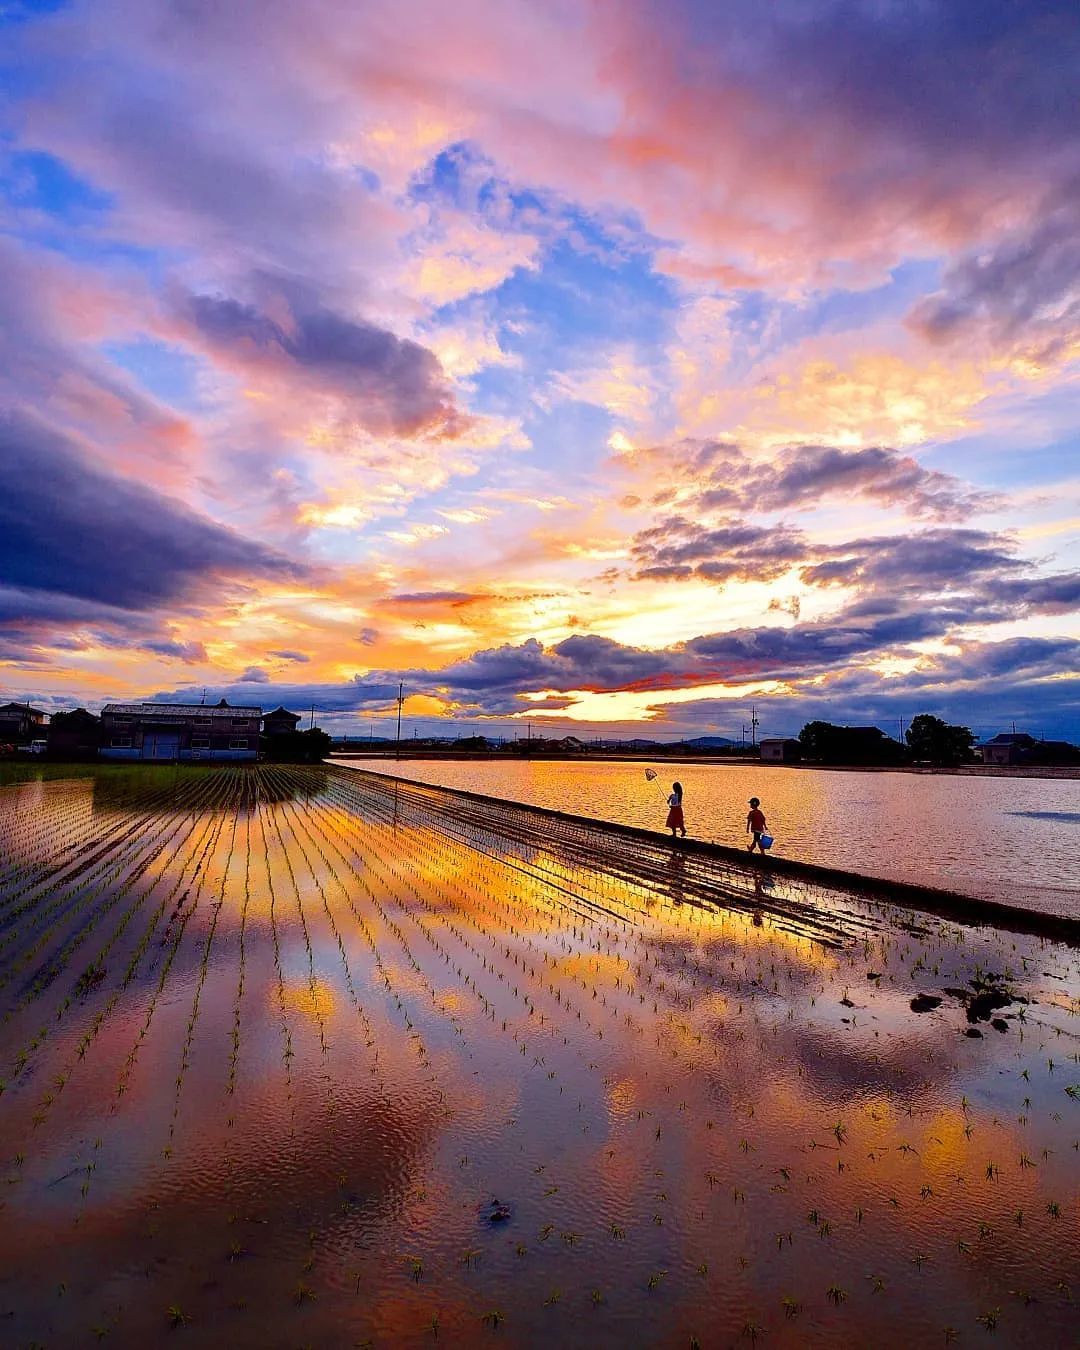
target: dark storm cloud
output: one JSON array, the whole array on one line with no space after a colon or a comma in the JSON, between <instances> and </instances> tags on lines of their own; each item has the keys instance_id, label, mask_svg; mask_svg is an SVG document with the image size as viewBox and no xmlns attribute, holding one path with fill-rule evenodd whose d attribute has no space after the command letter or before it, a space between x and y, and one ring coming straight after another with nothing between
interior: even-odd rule
<instances>
[{"instance_id":1,"label":"dark storm cloud","mask_svg":"<svg viewBox=\"0 0 1080 1350\"><path fill-rule=\"evenodd\" d=\"M704 527L680 514L638 533L632 542L632 553L638 565L636 575L641 578L676 579L694 572L716 582L736 579L760 581L774 579L806 557L809 546L804 535L785 526L773 528L751 525L740 519L727 519L710 528Z\"/></svg>"},{"instance_id":2,"label":"dark storm cloud","mask_svg":"<svg viewBox=\"0 0 1080 1350\"><path fill-rule=\"evenodd\" d=\"M731 443L684 440L672 446L658 446L637 452L636 459L669 471L676 468L679 479L694 490L679 503L682 512L743 511L769 512L814 506L832 497L861 497L886 506L897 506L914 515L941 521L958 521L996 504L993 495L978 491L954 476L924 467L912 456L888 447L849 449L819 445L793 446L783 450L769 463L758 462ZM678 493L670 486L652 496L653 506L669 505Z\"/></svg>"},{"instance_id":3,"label":"dark storm cloud","mask_svg":"<svg viewBox=\"0 0 1080 1350\"><path fill-rule=\"evenodd\" d=\"M741 518L730 517L711 528L678 514L636 534L631 549L637 567L634 575L641 579L676 580L691 576L722 583L732 579L761 582L774 580L797 566L804 583L817 586L840 585L893 595L899 592L928 593L970 588L991 578L1003 580L1020 576L1031 567L1014 555L1014 545L1007 537L988 531L943 527L919 530L906 535L867 536L836 544L813 544L802 531L782 523L772 527L753 525ZM1048 579L1045 591L1067 605L1070 593L1067 581ZM1015 591L1017 604L1028 590L1039 591L1039 578L1024 578Z\"/></svg>"},{"instance_id":4,"label":"dark storm cloud","mask_svg":"<svg viewBox=\"0 0 1080 1350\"><path fill-rule=\"evenodd\" d=\"M465 660L451 664L439 671L410 671L409 676L420 680L424 687L433 688L438 687L466 695L486 691L540 689L550 683L552 661L539 641L532 639L516 646L510 644L477 652Z\"/></svg>"},{"instance_id":5,"label":"dark storm cloud","mask_svg":"<svg viewBox=\"0 0 1080 1350\"><path fill-rule=\"evenodd\" d=\"M0 497L0 572L7 586L23 590L27 607L35 604L32 592L45 592L39 615L55 610L54 594L136 611L180 598L199 582L218 577L284 577L297 574L297 567L285 558L130 479L123 479L93 467L79 454L74 444L34 420L11 414L0 418L0 457L5 465L5 488Z\"/></svg>"},{"instance_id":6,"label":"dark storm cloud","mask_svg":"<svg viewBox=\"0 0 1080 1350\"><path fill-rule=\"evenodd\" d=\"M191 295L180 308L210 351L231 356L243 365L311 380L323 388L349 399L361 424L376 433L408 436L438 430L449 436L462 429L466 420L457 413L441 365L430 350L372 324L346 318L323 307L308 308L293 298L291 319L285 323L231 297Z\"/></svg>"},{"instance_id":7,"label":"dark storm cloud","mask_svg":"<svg viewBox=\"0 0 1080 1350\"><path fill-rule=\"evenodd\" d=\"M996 592L1003 604L1014 606L1020 610L1048 614L1061 614L1074 612L1080 608L1080 570L1067 573L1006 581L999 585Z\"/></svg>"},{"instance_id":8,"label":"dark storm cloud","mask_svg":"<svg viewBox=\"0 0 1080 1350\"><path fill-rule=\"evenodd\" d=\"M759 8L744 2L736 7L739 14L760 16L751 22L779 61L798 77L794 84L777 81L777 97L795 106L832 105L838 117L867 135L883 131L896 140L952 160L975 158L991 168L1000 157L1071 148L1080 123L1074 76L1080 64L1080 29L1073 0L983 0L975 8L947 0L887 3L876 0L831 0L807 5L798 0L782 0L763 23Z\"/></svg>"},{"instance_id":9,"label":"dark storm cloud","mask_svg":"<svg viewBox=\"0 0 1080 1350\"><path fill-rule=\"evenodd\" d=\"M865 537L834 546L816 546L808 552L824 561L803 568L800 575L810 584L842 583L868 589L882 588L895 595L899 591L939 592L969 586L990 577L1004 578L1025 570L1029 566L1014 556L1011 542L999 534L971 529L929 529L906 535Z\"/></svg>"},{"instance_id":10,"label":"dark storm cloud","mask_svg":"<svg viewBox=\"0 0 1080 1350\"><path fill-rule=\"evenodd\" d=\"M766 511L814 504L832 494L861 495L886 505L900 505L914 514L944 519L962 519L976 509L993 504L989 495L977 493L953 476L924 468L913 457L889 448L872 447L855 451L826 446L806 446L785 450L774 463L753 472L743 494L744 502Z\"/></svg>"},{"instance_id":11,"label":"dark storm cloud","mask_svg":"<svg viewBox=\"0 0 1080 1350\"><path fill-rule=\"evenodd\" d=\"M141 622L118 607L69 594L38 590L28 587L11 587L0 584L0 624L9 628L24 627L28 631L31 626L40 624L58 628L99 622L118 623L130 628L141 626ZM5 543L0 539L0 558Z\"/></svg>"}]
</instances>

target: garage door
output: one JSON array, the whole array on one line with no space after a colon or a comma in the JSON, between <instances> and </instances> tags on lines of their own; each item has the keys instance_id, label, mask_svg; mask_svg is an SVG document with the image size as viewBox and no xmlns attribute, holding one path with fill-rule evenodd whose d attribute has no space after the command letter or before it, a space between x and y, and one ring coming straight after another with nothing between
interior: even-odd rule
<instances>
[{"instance_id":1,"label":"garage door","mask_svg":"<svg viewBox=\"0 0 1080 1350\"><path fill-rule=\"evenodd\" d=\"M143 760L175 760L179 758L179 750L180 738L178 733L172 732L149 732L144 735L142 754Z\"/></svg>"}]
</instances>

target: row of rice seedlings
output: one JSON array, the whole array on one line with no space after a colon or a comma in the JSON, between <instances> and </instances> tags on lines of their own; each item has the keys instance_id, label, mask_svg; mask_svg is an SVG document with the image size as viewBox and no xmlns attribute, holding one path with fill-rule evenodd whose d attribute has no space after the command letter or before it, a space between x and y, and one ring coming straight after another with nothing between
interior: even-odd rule
<instances>
[{"instance_id":1,"label":"row of rice seedlings","mask_svg":"<svg viewBox=\"0 0 1080 1350\"><path fill-rule=\"evenodd\" d=\"M285 803L283 808L289 812L292 832L322 902L327 924L335 940L342 963L346 986L368 1037L373 1034L370 1017L356 991L343 938L335 918L324 884L311 860L309 848L319 856L330 880L344 894L344 887L335 862L326 852L310 828L311 807L302 815L294 803ZM311 952L309 944L309 970Z\"/></svg>"},{"instance_id":2,"label":"row of rice seedlings","mask_svg":"<svg viewBox=\"0 0 1080 1350\"><path fill-rule=\"evenodd\" d=\"M88 868L91 875L105 870L139 840L141 831L154 817L154 812L147 812L135 821L118 822L92 839L91 851L80 849L77 857L53 864L40 872L27 871L18 884L8 887L0 903L0 922L7 928L25 915L38 913L45 898L69 888L79 889L88 879Z\"/></svg>"},{"instance_id":3,"label":"row of rice seedlings","mask_svg":"<svg viewBox=\"0 0 1080 1350\"><path fill-rule=\"evenodd\" d=\"M328 1069L329 1046L326 1035L325 1019L318 993L314 967L314 957L308 925L305 917L301 893L293 866L290 846L282 829L285 803L273 812L271 817L280 846L296 910L307 958L308 986L313 1016L317 1026L322 1064L322 1077L327 1096L326 1107L331 1123L334 1116L333 1081ZM294 833L293 841L302 852L299 840Z\"/></svg>"},{"instance_id":4,"label":"row of rice seedlings","mask_svg":"<svg viewBox=\"0 0 1080 1350\"><path fill-rule=\"evenodd\" d=\"M216 900L210 906L210 917L200 959L191 1008L188 1017L175 1081L174 1102L169 1129L169 1141L174 1138L184 1079L190 1064L190 1054L199 1015L200 1004L209 966L213 943L221 911L225 901L225 894L235 850L238 816L234 810L229 817L229 837L227 850Z\"/></svg>"},{"instance_id":5,"label":"row of rice seedlings","mask_svg":"<svg viewBox=\"0 0 1080 1350\"><path fill-rule=\"evenodd\" d=\"M14 878L50 863L54 864L75 849L100 828L89 809L90 797L83 783L73 784L60 781L39 793L31 794L25 784L0 789L0 888L7 886Z\"/></svg>"},{"instance_id":6,"label":"row of rice seedlings","mask_svg":"<svg viewBox=\"0 0 1080 1350\"><path fill-rule=\"evenodd\" d=\"M269 903L269 918L273 950L279 1023L282 1036L282 1059L285 1081L285 1088L290 1122L289 1137L295 1137L295 1124L296 1102L292 1074L292 1062L294 1055L291 1030L288 1017L284 977L281 960L280 943L276 911L277 903L269 845L267 837L265 815L268 808L259 803L256 816L259 826Z\"/></svg>"},{"instance_id":7,"label":"row of rice seedlings","mask_svg":"<svg viewBox=\"0 0 1080 1350\"><path fill-rule=\"evenodd\" d=\"M29 963L54 936L72 932L47 959L43 967L25 990L21 1000L22 1006L34 1000L65 968L76 951L90 938L97 927L133 890L140 886L157 861L184 831L184 820L169 823L157 822L164 832L147 828L144 840L137 851L106 873L92 890L58 916L43 932L39 932L31 948L9 968L7 979L14 979L21 967ZM89 912L89 921L71 931L79 917ZM135 908L141 904L144 892L137 893Z\"/></svg>"},{"instance_id":8,"label":"row of rice seedlings","mask_svg":"<svg viewBox=\"0 0 1080 1350\"><path fill-rule=\"evenodd\" d=\"M230 1097L235 1094L240 1052L243 999L245 990L247 953L246 938L247 919L251 896L251 821L250 816L245 820L244 869L238 938L239 955L237 988L233 1004L233 1022L230 1037L230 1047L227 1092Z\"/></svg>"},{"instance_id":9,"label":"row of rice seedlings","mask_svg":"<svg viewBox=\"0 0 1080 1350\"><path fill-rule=\"evenodd\" d=\"M154 887L140 889L113 932L97 951L70 991L59 1004L47 1031L55 1031L72 1005L91 997L105 981L108 960L112 951L133 919L141 912ZM167 848L172 852L185 843L194 830L195 822L185 820L159 839L137 874L132 874L118 891L115 900L99 912L92 923L88 925L67 945L62 960L55 962L57 975L68 963L75 950L90 937L99 920L142 880L145 872ZM31 1064L33 1054L39 1050L47 1037L39 1033L16 1057L17 1072L21 1072ZM144 951L160 918L162 910L168 899L167 894L154 912L137 950ZM70 1070L66 1069L57 1079L56 1090L62 1090ZM39 1110L46 1109L51 1103L53 1094L46 1094ZM38 998L46 986L33 987L33 996Z\"/></svg>"},{"instance_id":10,"label":"row of rice seedlings","mask_svg":"<svg viewBox=\"0 0 1080 1350\"><path fill-rule=\"evenodd\" d=\"M573 866L585 864L585 876L595 876L611 899L610 880L620 881L634 894L639 905L643 890L663 899L671 893L673 878L683 877L694 887L692 898L709 900L746 913L759 910L763 902L759 887L750 884L746 869L723 868L718 881L716 861L684 855L667 847L613 834L605 835L603 851L597 855L595 834L567 822L535 817L535 813L508 803L496 830L489 810L440 790L427 788L415 804L437 811L441 827L486 850L505 851L508 842L517 841L523 849L523 860L533 867L539 858L544 869L553 867L552 848L567 856ZM837 925L834 905L824 912L801 897L798 903L781 902L773 889L767 901L773 920L796 931L810 933L828 943ZM871 921L854 906L845 917L846 926L867 926ZM402 788L403 799L411 799L414 789Z\"/></svg>"},{"instance_id":11,"label":"row of rice seedlings","mask_svg":"<svg viewBox=\"0 0 1080 1350\"><path fill-rule=\"evenodd\" d=\"M189 884L189 867L196 865L213 825L213 817L204 817L201 821L201 830L176 871L170 886L151 915L137 945L132 951L119 982L111 991L105 1004L94 1016L55 1080L55 1094L42 1099L33 1118L35 1126L44 1123L48 1111L78 1064L85 1059L93 1043L135 977L169 907L174 906L169 914L169 924L177 919L188 893L180 890Z\"/></svg>"},{"instance_id":12,"label":"row of rice seedlings","mask_svg":"<svg viewBox=\"0 0 1080 1350\"><path fill-rule=\"evenodd\" d=\"M225 812L215 813L211 821L211 829L194 864L191 881L170 918L160 943L167 949L158 980L149 998L143 1023L134 1042L128 1051L117 1080L115 1095L117 1103L126 1091L137 1063L139 1052L150 1031L157 1006L189 923L198 910L208 872L208 865L216 850L227 821Z\"/></svg>"},{"instance_id":13,"label":"row of rice seedlings","mask_svg":"<svg viewBox=\"0 0 1080 1350\"><path fill-rule=\"evenodd\" d=\"M514 918L520 919L520 911L516 914L510 905L505 907L509 912L505 920L509 930L533 949L536 953L536 959L544 963L548 960L548 953L540 949L527 934L519 934ZM467 901L460 908L460 914L466 922L475 923L475 919L470 913L470 908ZM474 948L474 953L482 967L486 967L486 963L487 959L485 954ZM444 910L441 913L436 915L440 922L448 923L450 920ZM505 955L508 956L508 960L513 960L517 964L518 957L513 953L508 948ZM478 925L478 931L491 942L494 942L493 938L483 930L483 927ZM553 916L557 924L563 916L557 908ZM449 904L454 903L448 895L444 894L444 900ZM566 948L563 938L556 938L556 940ZM528 993L525 995L526 1007L529 1007L528 998ZM538 975L534 966L531 972L533 976ZM458 929L458 937L463 937ZM499 972L501 979L506 978ZM514 990L514 994L517 994L517 990ZM551 990L552 994L556 991ZM535 1005L532 1010L535 1011ZM438 883L436 882L436 888ZM450 884L456 884L451 882Z\"/></svg>"},{"instance_id":14,"label":"row of rice seedlings","mask_svg":"<svg viewBox=\"0 0 1080 1350\"><path fill-rule=\"evenodd\" d=\"M19 975L56 933L69 927L75 917L133 869L137 871L139 860L153 848L153 842L140 836L126 841L121 850L99 861L97 866L75 878L67 878L50 888L53 898L46 904L42 895L31 896L20 909L21 924L13 923L0 941L0 956L6 957L5 969L0 978L0 991Z\"/></svg>"},{"instance_id":15,"label":"row of rice seedlings","mask_svg":"<svg viewBox=\"0 0 1080 1350\"><path fill-rule=\"evenodd\" d=\"M0 855L12 861L0 871L0 885L7 885L17 873L28 868L63 865L92 839L106 832L106 822L94 808L91 785L85 780L75 779L13 785L0 790ZM120 822L114 819L107 825L110 834Z\"/></svg>"},{"instance_id":16,"label":"row of rice seedlings","mask_svg":"<svg viewBox=\"0 0 1080 1350\"><path fill-rule=\"evenodd\" d=\"M110 833L93 841L92 853L82 858L78 872L54 878L50 884L25 900L5 915L5 924L10 923L19 914L26 913L30 915L28 926L31 930L43 920L72 902L96 885L99 889L109 877L119 874L148 844L142 835L156 822L160 829L161 819L150 811L128 822L128 828L117 833L122 845L118 852L113 849L114 838ZM221 785L211 779L199 785L206 804L221 796ZM7 933L0 944L0 949L18 940L22 935L16 929ZM42 903L46 896L57 893L57 898L48 906Z\"/></svg>"},{"instance_id":17,"label":"row of rice seedlings","mask_svg":"<svg viewBox=\"0 0 1080 1350\"><path fill-rule=\"evenodd\" d=\"M620 936L609 930L607 936L611 939L617 942L620 940ZM603 917L592 913L589 917L590 921L594 922L600 922ZM575 940L581 940L583 933L579 933L575 928L573 931L573 936ZM489 850L485 850L491 857L496 857L497 855ZM542 875L539 879L543 880L545 879ZM556 885L556 889L558 889L558 882ZM624 935L625 933L625 925L624 927Z\"/></svg>"},{"instance_id":18,"label":"row of rice seedlings","mask_svg":"<svg viewBox=\"0 0 1080 1350\"><path fill-rule=\"evenodd\" d=\"M329 928L335 939L342 962L346 986L361 1023L374 1086L389 1109L394 1109L401 1089L400 1080L392 1088L385 1076L385 1057L380 1059L376 1034L368 1014L357 994L344 942L326 890L327 883L345 895L333 858L322 849L319 840L309 828L310 809L301 814L295 803L285 800L275 810L275 821L284 850L290 853L295 849L298 861L302 859L320 896ZM295 1288L295 1300L299 1306L316 1295L306 1282L316 1264L316 1231L309 1232L309 1249ZM332 1082L326 1057L329 1049L326 1041L317 989L314 980L313 954L308 933L307 938L311 998L318 1025L326 1080ZM312 860L313 853L320 857L326 870L325 884ZM298 905L302 893L295 871L289 863ZM327 1105L333 1129L333 1098L328 1093ZM344 1194L341 1203L342 1212L347 1213L351 1205ZM288 836L281 830L286 816L289 830ZM341 1175L339 1184L343 1189L347 1184L347 1176ZM307 919L301 914L301 925L307 930ZM272 770L268 772L272 782L276 776ZM422 1057L422 1064L430 1067L429 1061Z\"/></svg>"}]
</instances>

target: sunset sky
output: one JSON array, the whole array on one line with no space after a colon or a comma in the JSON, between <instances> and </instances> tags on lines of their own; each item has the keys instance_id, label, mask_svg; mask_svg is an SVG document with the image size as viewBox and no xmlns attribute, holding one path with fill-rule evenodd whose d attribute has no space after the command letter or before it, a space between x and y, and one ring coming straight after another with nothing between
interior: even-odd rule
<instances>
[{"instance_id":1,"label":"sunset sky","mask_svg":"<svg viewBox=\"0 0 1080 1350\"><path fill-rule=\"evenodd\" d=\"M537 729L736 736L756 703L762 734L794 733L809 717L883 725L928 710L990 734L1009 727L1080 739L1080 15L1074 0L811 0L588 3L584 0L91 0L67 4L0 0L0 692L49 710L135 697L212 698L316 709L327 730L367 731L406 682L409 729Z\"/></svg>"}]
</instances>

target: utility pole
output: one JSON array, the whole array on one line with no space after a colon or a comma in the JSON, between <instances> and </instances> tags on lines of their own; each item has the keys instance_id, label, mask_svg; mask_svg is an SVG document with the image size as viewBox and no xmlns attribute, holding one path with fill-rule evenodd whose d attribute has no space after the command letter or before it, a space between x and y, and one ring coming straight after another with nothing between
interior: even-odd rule
<instances>
[{"instance_id":1,"label":"utility pole","mask_svg":"<svg viewBox=\"0 0 1080 1350\"><path fill-rule=\"evenodd\" d=\"M759 724L759 720L756 713L756 704L752 708L751 726L752 734L752 747L756 747L756 738L757 728Z\"/></svg>"},{"instance_id":2,"label":"utility pole","mask_svg":"<svg viewBox=\"0 0 1080 1350\"><path fill-rule=\"evenodd\" d=\"M313 704L310 709L309 730L313 729L314 723L314 716L315 708Z\"/></svg>"},{"instance_id":3,"label":"utility pole","mask_svg":"<svg viewBox=\"0 0 1080 1350\"><path fill-rule=\"evenodd\" d=\"M399 759L400 755L401 721L402 706L404 701L403 688L403 681L399 681L399 694L397 700L397 722L396 745L396 752L395 757Z\"/></svg>"}]
</instances>

